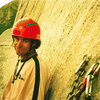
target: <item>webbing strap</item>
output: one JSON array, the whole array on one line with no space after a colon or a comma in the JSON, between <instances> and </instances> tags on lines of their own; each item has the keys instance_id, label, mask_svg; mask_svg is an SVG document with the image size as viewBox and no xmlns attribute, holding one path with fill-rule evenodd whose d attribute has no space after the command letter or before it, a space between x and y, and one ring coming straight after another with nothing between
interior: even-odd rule
<instances>
[{"instance_id":1,"label":"webbing strap","mask_svg":"<svg viewBox=\"0 0 100 100\"><path fill-rule=\"evenodd\" d=\"M39 87L40 81L40 68L39 61L36 56L32 56L33 60L34 58L35 64L35 81L33 95L32 100L37 100L38 98Z\"/></svg>"}]
</instances>

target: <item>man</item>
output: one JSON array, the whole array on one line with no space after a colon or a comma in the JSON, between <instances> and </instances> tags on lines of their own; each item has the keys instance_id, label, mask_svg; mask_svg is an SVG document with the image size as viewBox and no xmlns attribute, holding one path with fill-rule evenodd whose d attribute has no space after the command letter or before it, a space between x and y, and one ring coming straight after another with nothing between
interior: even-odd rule
<instances>
[{"instance_id":1,"label":"man","mask_svg":"<svg viewBox=\"0 0 100 100\"><path fill-rule=\"evenodd\" d=\"M36 52L36 50L40 45L41 41L40 40L40 28L38 24L39 23L37 23L31 19L27 18L24 18L19 20L14 24L13 29L12 36L13 40L13 44L17 55L18 55L18 61L16 65L14 74L10 79L3 93L2 99L5 100L44 100L46 92L47 92L49 83L49 74L48 69L43 62L38 56Z\"/></svg>"}]
</instances>

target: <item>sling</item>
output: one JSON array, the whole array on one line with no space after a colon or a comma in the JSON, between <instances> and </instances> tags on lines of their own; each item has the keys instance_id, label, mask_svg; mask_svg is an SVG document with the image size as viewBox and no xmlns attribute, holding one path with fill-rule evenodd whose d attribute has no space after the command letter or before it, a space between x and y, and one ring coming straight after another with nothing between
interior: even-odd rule
<instances>
[{"instance_id":1,"label":"sling","mask_svg":"<svg viewBox=\"0 0 100 100\"><path fill-rule=\"evenodd\" d=\"M40 68L39 61L36 56L36 55L32 56L33 60L34 58L35 64L35 82L33 94L32 100L37 100L38 98L39 87L40 81Z\"/></svg>"}]
</instances>

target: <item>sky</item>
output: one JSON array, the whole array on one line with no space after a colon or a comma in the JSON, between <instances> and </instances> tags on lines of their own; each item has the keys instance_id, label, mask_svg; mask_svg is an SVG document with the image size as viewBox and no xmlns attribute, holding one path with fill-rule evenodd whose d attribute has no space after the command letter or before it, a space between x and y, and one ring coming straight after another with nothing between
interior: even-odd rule
<instances>
[{"instance_id":1,"label":"sky","mask_svg":"<svg viewBox=\"0 0 100 100\"><path fill-rule=\"evenodd\" d=\"M0 0L0 7L1 7L6 4L10 2L11 1L13 0Z\"/></svg>"}]
</instances>

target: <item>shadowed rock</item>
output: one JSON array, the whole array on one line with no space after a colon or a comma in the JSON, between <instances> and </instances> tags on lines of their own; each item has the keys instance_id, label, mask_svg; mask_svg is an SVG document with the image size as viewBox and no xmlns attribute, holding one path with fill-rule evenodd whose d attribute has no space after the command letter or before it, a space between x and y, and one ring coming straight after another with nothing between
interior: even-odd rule
<instances>
[{"instance_id":1,"label":"shadowed rock","mask_svg":"<svg viewBox=\"0 0 100 100\"><path fill-rule=\"evenodd\" d=\"M18 5L18 0L13 0L13 1L7 4L0 8L0 34L1 34L7 29L12 27L14 22L17 11Z\"/></svg>"}]
</instances>

